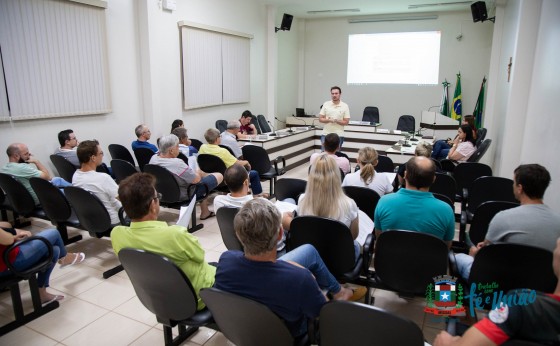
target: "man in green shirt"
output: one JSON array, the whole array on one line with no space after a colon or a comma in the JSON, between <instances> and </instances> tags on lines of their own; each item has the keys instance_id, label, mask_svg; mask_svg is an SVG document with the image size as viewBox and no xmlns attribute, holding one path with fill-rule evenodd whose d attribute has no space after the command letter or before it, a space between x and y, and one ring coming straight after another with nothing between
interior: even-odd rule
<instances>
[{"instance_id":1,"label":"man in green shirt","mask_svg":"<svg viewBox=\"0 0 560 346\"><path fill-rule=\"evenodd\" d=\"M161 255L170 259L182 270L192 283L198 298L198 310L205 306L199 295L200 289L214 286L216 268L205 262L205 254L196 237L189 233L186 228L178 225L168 226L166 222L157 221L160 208L159 201L160 196L155 189L155 178L149 174L141 173L136 173L121 182L118 191L119 198L127 214L132 220L130 227L118 226L113 229L111 235L112 245L116 254L123 248L131 248L140 249Z\"/></svg>"}]
</instances>

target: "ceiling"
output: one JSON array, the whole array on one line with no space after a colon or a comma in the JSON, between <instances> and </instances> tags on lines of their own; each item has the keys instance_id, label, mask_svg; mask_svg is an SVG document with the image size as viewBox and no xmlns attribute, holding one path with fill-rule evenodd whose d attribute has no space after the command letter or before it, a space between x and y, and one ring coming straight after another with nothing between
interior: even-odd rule
<instances>
[{"instance_id":1,"label":"ceiling","mask_svg":"<svg viewBox=\"0 0 560 346\"><path fill-rule=\"evenodd\" d=\"M287 13L292 15L296 18L307 18L305 19L332 17L342 17L372 15L383 14L406 14L422 12L468 11L470 11L470 4L475 1L447 0L347 0L343 1L337 0L259 0L265 4L277 6L279 13ZM488 11L494 7L494 0L487 0L486 3ZM321 11L317 13L308 13L308 11ZM343 10L354 10L352 11L341 11Z\"/></svg>"}]
</instances>

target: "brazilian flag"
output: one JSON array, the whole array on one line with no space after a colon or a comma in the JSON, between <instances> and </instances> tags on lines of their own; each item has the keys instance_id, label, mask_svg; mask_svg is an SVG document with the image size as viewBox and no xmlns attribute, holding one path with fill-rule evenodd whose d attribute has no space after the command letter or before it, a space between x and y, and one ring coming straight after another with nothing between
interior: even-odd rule
<instances>
[{"instance_id":1,"label":"brazilian flag","mask_svg":"<svg viewBox=\"0 0 560 346\"><path fill-rule=\"evenodd\" d=\"M473 115L475 119L475 125L477 129L478 129L482 127L482 117L484 106L484 99L485 87L486 79L484 76L481 86L479 94L475 108L473 112Z\"/></svg>"},{"instance_id":2,"label":"brazilian flag","mask_svg":"<svg viewBox=\"0 0 560 346\"><path fill-rule=\"evenodd\" d=\"M462 106L461 85L461 73L457 74L457 81L455 89L454 95L451 112L451 118L457 120L461 121L462 113Z\"/></svg>"}]
</instances>

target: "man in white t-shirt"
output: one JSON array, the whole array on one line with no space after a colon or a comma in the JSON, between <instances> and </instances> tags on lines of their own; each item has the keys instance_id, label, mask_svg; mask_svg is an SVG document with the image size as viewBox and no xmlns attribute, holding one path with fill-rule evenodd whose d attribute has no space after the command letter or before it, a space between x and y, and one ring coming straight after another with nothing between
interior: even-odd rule
<instances>
[{"instance_id":1,"label":"man in white t-shirt","mask_svg":"<svg viewBox=\"0 0 560 346\"><path fill-rule=\"evenodd\" d=\"M350 119L350 114L348 105L340 100L341 90L339 86L333 86L331 89L331 100L324 103L319 114L319 121L325 124L323 128L323 133L321 137L321 143L323 143L326 135L330 133L336 133L340 138L340 142L339 147L342 147L344 140L344 126L348 124Z\"/></svg>"},{"instance_id":2,"label":"man in white t-shirt","mask_svg":"<svg viewBox=\"0 0 560 346\"><path fill-rule=\"evenodd\" d=\"M336 153L339 149L340 137L335 133L331 133L326 135L323 142L324 152L326 153L334 159L339 167L345 175L349 173L351 169L350 164L348 158L336 155ZM310 162L312 165L315 161L322 153L313 153L310 158Z\"/></svg>"}]
</instances>

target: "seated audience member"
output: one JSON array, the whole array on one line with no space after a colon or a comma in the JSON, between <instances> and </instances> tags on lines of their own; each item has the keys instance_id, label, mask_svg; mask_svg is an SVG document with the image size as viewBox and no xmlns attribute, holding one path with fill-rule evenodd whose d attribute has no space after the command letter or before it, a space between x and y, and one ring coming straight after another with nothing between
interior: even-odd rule
<instances>
[{"instance_id":1,"label":"seated audience member","mask_svg":"<svg viewBox=\"0 0 560 346\"><path fill-rule=\"evenodd\" d=\"M253 116L253 115L249 110L245 110L242 114L240 120L239 118L240 125L241 123L239 134L238 132L237 137L240 139L245 139L257 134L257 130L254 124L251 123Z\"/></svg>"},{"instance_id":2,"label":"seated audience member","mask_svg":"<svg viewBox=\"0 0 560 346\"><path fill-rule=\"evenodd\" d=\"M305 193L300 196L296 212L298 216L308 215L329 218L337 220L349 227L351 233L354 240L355 252L355 258L358 259L361 249L360 244L355 240L358 236L359 232L359 210L354 200L346 196L343 191L340 182L340 170L334 159L331 155L324 153L317 157L312 166L308 178ZM289 229L289 225L291 218L285 217L283 223L284 229Z\"/></svg>"},{"instance_id":3,"label":"seated audience member","mask_svg":"<svg viewBox=\"0 0 560 346\"><path fill-rule=\"evenodd\" d=\"M182 160L177 158L179 152L179 141L176 135L170 134L160 138L159 143L160 147L160 151L159 155L153 155L149 163L163 167L170 171L174 176L179 185L181 191L180 198L184 200L188 199L188 189L191 184L197 184L196 194L198 199L203 198L204 194L206 190L203 185L207 186L209 192L216 188L222 182L223 178L222 174L216 173L206 174L200 171L196 172L191 168ZM208 210L208 200L204 199L200 204L201 210L200 220L204 220L215 215Z\"/></svg>"},{"instance_id":4,"label":"seated audience member","mask_svg":"<svg viewBox=\"0 0 560 346\"><path fill-rule=\"evenodd\" d=\"M104 153L96 140L88 140L80 143L77 150L77 153L81 166L74 174L72 180L72 185L79 187L91 192L98 197L108 211L112 224L116 224L120 223L118 214L121 204L117 199L118 195L118 186L108 174L96 172L96 168L102 163Z\"/></svg>"},{"instance_id":5,"label":"seated audience member","mask_svg":"<svg viewBox=\"0 0 560 346\"><path fill-rule=\"evenodd\" d=\"M432 153L432 157L439 160L445 158L459 162L466 162L470 157L476 150L475 141L472 135L472 128L468 125L461 125L458 131L458 135L454 140L452 146L449 150L446 157L444 156L446 151L442 150L440 152Z\"/></svg>"},{"instance_id":6,"label":"seated audience member","mask_svg":"<svg viewBox=\"0 0 560 346\"><path fill-rule=\"evenodd\" d=\"M303 335L307 328L306 320L318 318L321 307L328 301L320 289L325 289L337 300L358 300L364 296L366 290L362 287L353 291L340 285L328 270L314 247L308 244L296 248L277 260L275 244L282 238L281 214L271 202L265 199L254 199L244 205L234 219L234 229L244 248L244 253L239 251L226 251L221 256L217 267L215 287L256 301L267 306L284 321L294 337Z\"/></svg>"},{"instance_id":7,"label":"seated audience member","mask_svg":"<svg viewBox=\"0 0 560 346\"><path fill-rule=\"evenodd\" d=\"M345 157L340 157L335 154L339 150L340 138L337 133L330 133L325 136L324 145L324 152L331 156L336 162L338 166L343 172L344 174L348 174L350 171L350 164L349 160ZM323 153L315 153L311 155L310 160L312 166L316 160Z\"/></svg>"},{"instance_id":8,"label":"seated audience member","mask_svg":"<svg viewBox=\"0 0 560 346\"><path fill-rule=\"evenodd\" d=\"M65 246L59 232L55 228L41 231L34 235L45 239L53 246L53 257L52 264L44 271L38 273L38 283L40 299L42 304L47 304L54 301L62 300L65 296L52 294L47 292L50 276L55 265L58 261L62 268L83 262L85 258L85 253L67 253ZM46 245L42 241L31 241L16 247L9 255L9 261L16 269L21 271L31 267L48 255L48 250ZM9 223L0 220L0 254L4 254L5 250L13 243L33 235L28 231L13 228ZM10 273L6 264L2 258L0 258L0 277L6 276Z\"/></svg>"},{"instance_id":9,"label":"seated audience member","mask_svg":"<svg viewBox=\"0 0 560 346\"><path fill-rule=\"evenodd\" d=\"M556 239L560 237L560 214L553 210L543 202L544 194L551 180L551 176L545 167L537 164L519 165L514 171L514 181L513 188L514 196L522 204L518 207L502 211L495 215L490 224L484 241L472 246L468 254L456 254L457 265L462 277L468 279L475 254L484 246L498 242L524 244L543 248L552 252Z\"/></svg>"},{"instance_id":10,"label":"seated audience member","mask_svg":"<svg viewBox=\"0 0 560 346\"><path fill-rule=\"evenodd\" d=\"M417 156L421 156L429 158L431 157L431 155L433 147L430 143L422 141L417 144L414 155ZM406 166L406 164L403 164L399 166L399 167L397 175L398 179L399 186L404 186L404 174ZM436 171L438 170L436 166Z\"/></svg>"},{"instance_id":11,"label":"seated audience member","mask_svg":"<svg viewBox=\"0 0 560 346\"><path fill-rule=\"evenodd\" d=\"M172 122L170 133L173 133L173 129L174 130L177 128L184 128L184 123L181 119L177 119Z\"/></svg>"},{"instance_id":12,"label":"seated audience member","mask_svg":"<svg viewBox=\"0 0 560 346\"><path fill-rule=\"evenodd\" d=\"M220 134L221 140L221 144L229 147L232 151L234 155L238 159L242 157L242 151L240 146L237 140L237 135L240 131L240 122L237 120L233 120L228 122L227 126L227 130Z\"/></svg>"},{"instance_id":13,"label":"seated audience member","mask_svg":"<svg viewBox=\"0 0 560 346\"><path fill-rule=\"evenodd\" d=\"M455 226L454 213L448 204L435 198L428 189L435 180L435 164L431 159L424 157L413 157L406 163L405 178L405 188L401 189L396 193L383 196L379 201L375 211L374 219L376 235L388 230L405 230L421 232L433 235L447 242L450 248L455 232Z\"/></svg>"},{"instance_id":14,"label":"seated audience member","mask_svg":"<svg viewBox=\"0 0 560 346\"><path fill-rule=\"evenodd\" d=\"M72 129L69 129L58 132L58 140L60 144L60 147L56 149L54 154L64 157L76 167L80 167L80 163L77 156L76 151L77 147L79 143L75 134Z\"/></svg>"},{"instance_id":15,"label":"seated audience member","mask_svg":"<svg viewBox=\"0 0 560 346\"><path fill-rule=\"evenodd\" d=\"M549 294L537 292L535 301L527 304L513 304L504 308L499 307L489 313L487 317L478 322L467 330L462 337L452 336L445 331L440 332L434 342L434 346L476 345L481 346L501 345L510 339L522 340L544 345L558 345L560 330L560 280L559 280L554 292ZM560 237L556 242L556 246L553 252L553 267L556 277L560 279ZM509 294L516 294L511 290Z\"/></svg>"},{"instance_id":16,"label":"seated audience member","mask_svg":"<svg viewBox=\"0 0 560 346\"><path fill-rule=\"evenodd\" d=\"M239 164L245 167L249 170L249 174L250 184L253 195L260 197L264 197L268 198L268 193L263 193L261 182L258 172L250 169L251 166L247 160L239 160L232 155L228 150L219 146L221 143L221 139L219 131L214 128L210 128L205 132L204 136L208 144L203 144L200 149L199 154L210 154L219 157L224 163L227 169L234 164Z\"/></svg>"},{"instance_id":17,"label":"seated audience member","mask_svg":"<svg viewBox=\"0 0 560 346\"><path fill-rule=\"evenodd\" d=\"M111 235L112 246L117 255L123 248L141 249L167 257L181 269L191 282L198 298L198 310L204 308L204 304L199 296L199 292L202 288L213 287L216 268L205 261L205 253L197 238L188 232L187 228L177 225L168 226L166 222L157 220L160 208L159 201L159 195L155 188L155 178L151 175L144 173L136 173L121 182L118 190L119 196L126 213L131 219L130 226L118 226L113 229Z\"/></svg>"},{"instance_id":18,"label":"seated audience member","mask_svg":"<svg viewBox=\"0 0 560 346\"><path fill-rule=\"evenodd\" d=\"M157 153L158 149L157 148L154 144L149 143L148 141L151 137L151 132L149 128L144 124L139 124L135 129L135 133L137 137L137 140L132 142L131 145L133 150L137 149L138 148L147 148Z\"/></svg>"},{"instance_id":19,"label":"seated audience member","mask_svg":"<svg viewBox=\"0 0 560 346\"><path fill-rule=\"evenodd\" d=\"M454 141L449 138L445 140L437 140L434 144L433 150L430 157L439 160L448 156L449 151L454 143ZM472 128L473 138L476 143L477 135L477 130L475 124L475 120L473 115L465 115L462 119L461 125L468 125ZM454 138L457 139L457 136Z\"/></svg>"},{"instance_id":20,"label":"seated audience member","mask_svg":"<svg viewBox=\"0 0 560 346\"><path fill-rule=\"evenodd\" d=\"M51 178L50 174L46 167L36 158L30 153L28 147L22 143L14 143L9 145L6 151L9 160L9 162L0 169L0 173L4 173L14 176L18 181L22 183L32 196L36 204L40 203L33 189L30 184L30 178L37 177L48 180L55 186L60 187L70 186L70 183L59 177Z\"/></svg>"},{"instance_id":21,"label":"seated audience member","mask_svg":"<svg viewBox=\"0 0 560 346\"><path fill-rule=\"evenodd\" d=\"M187 131L187 129L183 127L176 127L171 133L178 137L179 141L179 146L180 152L184 154L187 157L192 156L198 154L198 150L192 146L191 147L191 142L188 138Z\"/></svg>"},{"instance_id":22,"label":"seated audience member","mask_svg":"<svg viewBox=\"0 0 560 346\"><path fill-rule=\"evenodd\" d=\"M392 182L387 174L378 173L374 170L378 163L378 153L374 148L368 147L359 149L357 160L360 170L346 175L341 186L351 186L366 187L375 191L380 196L393 192L393 187Z\"/></svg>"}]
</instances>

